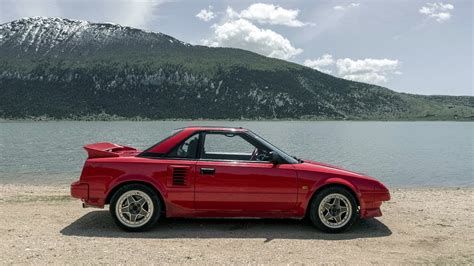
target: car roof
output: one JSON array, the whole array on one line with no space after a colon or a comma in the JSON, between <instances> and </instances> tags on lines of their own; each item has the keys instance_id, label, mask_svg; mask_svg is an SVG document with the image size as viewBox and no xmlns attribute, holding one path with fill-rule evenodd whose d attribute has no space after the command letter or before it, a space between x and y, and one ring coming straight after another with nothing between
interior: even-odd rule
<instances>
[{"instance_id":1,"label":"car roof","mask_svg":"<svg viewBox=\"0 0 474 266\"><path fill-rule=\"evenodd\" d=\"M236 127L218 126L186 126L188 127L179 128L175 130L182 130L201 131L222 131L241 132L245 132L249 131L248 129L241 127Z\"/></svg>"}]
</instances>

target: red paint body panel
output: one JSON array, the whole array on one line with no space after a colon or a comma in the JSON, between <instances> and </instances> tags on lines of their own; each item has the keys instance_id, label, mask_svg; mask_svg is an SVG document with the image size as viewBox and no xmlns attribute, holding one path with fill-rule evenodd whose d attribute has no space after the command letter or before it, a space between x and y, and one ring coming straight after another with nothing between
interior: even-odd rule
<instances>
[{"instance_id":1,"label":"red paint body panel","mask_svg":"<svg viewBox=\"0 0 474 266\"><path fill-rule=\"evenodd\" d=\"M360 209L360 217L364 218L381 216L380 205L390 199L389 191L382 183L370 177L325 164L309 161L292 164L287 163L275 165L267 162L239 161L218 161L191 159L151 158L136 156L141 152L133 148L109 143L98 143L85 146L89 155L79 180L71 185L71 195L92 206L104 207L115 189L127 182L141 182L152 186L160 195L164 201L167 217L229 217L300 218L304 217L312 196L320 189L329 185L341 185L351 190L357 199ZM207 131L249 132L245 129L239 128L189 127L182 130L147 150L154 153L167 153L174 147L194 134ZM173 184L173 171L181 171L185 177L183 184ZM201 174L201 168L211 168L216 171L211 174Z\"/></svg>"},{"instance_id":2,"label":"red paint body panel","mask_svg":"<svg viewBox=\"0 0 474 266\"><path fill-rule=\"evenodd\" d=\"M196 211L205 216L212 216L207 213L224 212L237 212L248 213L246 216L254 212L267 212L290 211L295 207L297 199L297 178L295 168L290 164L274 165L270 163L222 162L205 162L201 161L197 163L198 169L202 167L206 168L210 167L215 169L216 173L212 175L205 175L197 174L195 185L195 207Z\"/></svg>"},{"instance_id":3,"label":"red paint body panel","mask_svg":"<svg viewBox=\"0 0 474 266\"><path fill-rule=\"evenodd\" d=\"M77 181L71 184L71 196L75 198L81 199L82 201L87 202L89 199L89 187L87 183L82 183L79 181Z\"/></svg>"}]
</instances>

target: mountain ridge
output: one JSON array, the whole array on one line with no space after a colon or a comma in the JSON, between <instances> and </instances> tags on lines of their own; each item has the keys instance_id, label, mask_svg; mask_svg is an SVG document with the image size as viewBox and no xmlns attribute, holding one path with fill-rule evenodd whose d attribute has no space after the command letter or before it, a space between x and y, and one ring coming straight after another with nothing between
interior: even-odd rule
<instances>
[{"instance_id":1,"label":"mountain ridge","mask_svg":"<svg viewBox=\"0 0 474 266\"><path fill-rule=\"evenodd\" d=\"M418 120L474 120L474 96L428 96L399 93L380 86L341 79L297 64L256 54L248 51L232 48L217 48L188 44L165 34L145 31L116 24L91 22L58 18L33 17L21 19L0 25L0 94L0 119L19 119L31 117L50 117L56 119L86 119L90 117L112 117L156 119L289 119Z\"/></svg>"}]
</instances>

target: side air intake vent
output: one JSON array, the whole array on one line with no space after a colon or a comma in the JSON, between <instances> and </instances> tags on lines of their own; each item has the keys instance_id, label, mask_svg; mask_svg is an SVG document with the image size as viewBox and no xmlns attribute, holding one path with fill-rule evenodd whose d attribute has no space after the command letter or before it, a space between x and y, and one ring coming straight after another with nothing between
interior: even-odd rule
<instances>
[{"instance_id":1,"label":"side air intake vent","mask_svg":"<svg viewBox=\"0 0 474 266\"><path fill-rule=\"evenodd\" d=\"M186 178L187 168L173 168L172 183L173 186L185 186L186 184Z\"/></svg>"}]
</instances>

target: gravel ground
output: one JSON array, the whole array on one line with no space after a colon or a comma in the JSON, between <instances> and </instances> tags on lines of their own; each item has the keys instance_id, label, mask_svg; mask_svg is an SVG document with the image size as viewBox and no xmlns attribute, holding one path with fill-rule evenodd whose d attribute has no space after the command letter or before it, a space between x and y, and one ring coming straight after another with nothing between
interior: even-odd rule
<instances>
[{"instance_id":1,"label":"gravel ground","mask_svg":"<svg viewBox=\"0 0 474 266\"><path fill-rule=\"evenodd\" d=\"M182 219L168 219L160 221L152 231L141 233L127 233L119 230L113 223L107 210L93 209L82 209L79 201L70 199L67 188L55 187L39 187L12 185L0 185L0 264L82 264L86 263L159 264L312 264L425 263L445 264L450 263L474 264L474 214L472 210L474 199L474 189L392 189L392 200L382 206L384 217L358 221L349 232L335 235L320 233L307 222L294 220Z\"/></svg>"}]
</instances>

